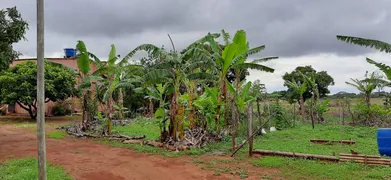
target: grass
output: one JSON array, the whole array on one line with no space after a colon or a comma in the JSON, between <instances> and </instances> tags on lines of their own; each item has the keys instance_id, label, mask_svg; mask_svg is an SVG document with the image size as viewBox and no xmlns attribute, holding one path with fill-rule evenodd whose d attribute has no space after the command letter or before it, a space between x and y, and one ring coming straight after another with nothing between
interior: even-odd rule
<instances>
[{"instance_id":1,"label":"grass","mask_svg":"<svg viewBox=\"0 0 391 180\"><path fill-rule=\"evenodd\" d=\"M285 151L303 153L329 155L343 153L350 153L351 149L363 154L379 155L378 150L376 136L376 132L377 128L371 127L358 127L331 125L316 125L314 130L310 125L305 125L295 128L266 134L264 137L255 139L254 144L254 149L259 149L281 151ZM314 139L347 140L351 139L357 142L355 145L327 144L315 144L310 142L310 139Z\"/></svg>"},{"instance_id":2,"label":"grass","mask_svg":"<svg viewBox=\"0 0 391 180\"><path fill-rule=\"evenodd\" d=\"M19 159L7 161L4 163L0 165L0 179L3 180L34 180L38 179L38 175L37 160L34 158L22 158L24 159ZM47 179L60 180L72 180L73 178L68 175L64 170L64 169L60 167L54 166L50 163L47 163Z\"/></svg>"},{"instance_id":3,"label":"grass","mask_svg":"<svg viewBox=\"0 0 391 180\"><path fill-rule=\"evenodd\" d=\"M391 168L387 167L375 166L366 166L361 164L347 163L331 163L316 161L312 161L300 159L294 159L279 157L265 157L262 159L257 159L252 161L251 164L268 168L277 168L281 169L282 175L287 178L292 179L353 179L386 179L391 178Z\"/></svg>"},{"instance_id":4,"label":"grass","mask_svg":"<svg viewBox=\"0 0 391 180\"><path fill-rule=\"evenodd\" d=\"M46 133L49 138L60 139L64 139L65 136L67 136L67 133L63 131L54 131Z\"/></svg>"},{"instance_id":5,"label":"grass","mask_svg":"<svg viewBox=\"0 0 391 180\"><path fill-rule=\"evenodd\" d=\"M314 154L329 155L343 153L350 153L351 149L360 153L365 154L378 155L376 135L377 128L373 127L357 127L333 125L316 125L314 130L310 125L301 125L295 128L269 133L262 137L256 137L254 141L254 149L259 149L292 152ZM114 127L114 130L126 135L133 136L146 135L146 140L154 140L159 139L160 131L155 120L138 120L126 126L120 126ZM198 149L194 154L209 153L215 155L226 155L230 153L232 146L230 137L225 137L222 142L209 144L202 149ZM357 142L355 145L327 144L315 144L310 142L310 139L315 139L346 140L351 139ZM161 154L161 152L156 152L157 148L146 146L134 145L133 147L136 151ZM237 141L239 144L245 138L240 136ZM248 149L242 148L241 153L245 153ZM111 143L110 141L105 143Z\"/></svg>"},{"instance_id":6,"label":"grass","mask_svg":"<svg viewBox=\"0 0 391 180\"><path fill-rule=\"evenodd\" d=\"M124 126L114 126L113 128L113 132L118 132L124 135L133 136L137 136L146 135L146 139L149 140L158 140L160 136L160 132L159 125L157 121L152 119L150 120L145 120L141 119L143 120L137 120L128 125Z\"/></svg>"},{"instance_id":7,"label":"grass","mask_svg":"<svg viewBox=\"0 0 391 180\"><path fill-rule=\"evenodd\" d=\"M194 148L190 150L177 152L170 152L163 148L159 148L146 145L128 144L124 144L120 142L106 139L95 139L95 141L105 144L106 144L113 147L117 147L130 148L136 151L137 152L149 154L157 154L162 155L166 157L176 157L184 155L187 155L196 156L204 154L206 152L202 149L198 149Z\"/></svg>"}]
</instances>

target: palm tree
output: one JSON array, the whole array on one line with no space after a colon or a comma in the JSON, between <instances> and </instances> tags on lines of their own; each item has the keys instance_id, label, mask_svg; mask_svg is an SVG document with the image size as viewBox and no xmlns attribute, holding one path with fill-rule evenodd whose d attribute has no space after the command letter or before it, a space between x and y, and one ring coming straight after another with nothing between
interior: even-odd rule
<instances>
[{"instance_id":1,"label":"palm tree","mask_svg":"<svg viewBox=\"0 0 391 180\"><path fill-rule=\"evenodd\" d=\"M305 117L305 113L304 104L304 99L303 95L306 91L307 89L307 85L304 81L304 83L296 82L293 78L292 81L286 81L285 83L295 91L300 97L300 104L301 114L304 121Z\"/></svg>"}]
</instances>

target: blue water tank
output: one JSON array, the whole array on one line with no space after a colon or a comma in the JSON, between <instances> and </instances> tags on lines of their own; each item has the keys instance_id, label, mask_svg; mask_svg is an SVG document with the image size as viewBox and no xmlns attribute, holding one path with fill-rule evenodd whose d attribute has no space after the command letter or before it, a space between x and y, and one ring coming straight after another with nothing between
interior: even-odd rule
<instances>
[{"instance_id":1,"label":"blue water tank","mask_svg":"<svg viewBox=\"0 0 391 180\"><path fill-rule=\"evenodd\" d=\"M379 128L377 132L377 136L378 148L379 153L382 155L390 156L391 158L391 128Z\"/></svg>"},{"instance_id":2,"label":"blue water tank","mask_svg":"<svg viewBox=\"0 0 391 180\"><path fill-rule=\"evenodd\" d=\"M76 49L70 48L66 48L64 49L65 55L65 57L69 58L70 57L75 57L76 55Z\"/></svg>"}]
</instances>

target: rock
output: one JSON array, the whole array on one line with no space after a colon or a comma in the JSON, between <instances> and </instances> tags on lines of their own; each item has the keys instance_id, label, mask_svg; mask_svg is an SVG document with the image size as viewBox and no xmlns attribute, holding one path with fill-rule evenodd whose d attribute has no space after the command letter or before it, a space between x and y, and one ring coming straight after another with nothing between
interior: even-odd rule
<instances>
[{"instance_id":1,"label":"rock","mask_svg":"<svg viewBox=\"0 0 391 180\"><path fill-rule=\"evenodd\" d=\"M277 131L275 127L270 127L270 132L273 132Z\"/></svg>"}]
</instances>

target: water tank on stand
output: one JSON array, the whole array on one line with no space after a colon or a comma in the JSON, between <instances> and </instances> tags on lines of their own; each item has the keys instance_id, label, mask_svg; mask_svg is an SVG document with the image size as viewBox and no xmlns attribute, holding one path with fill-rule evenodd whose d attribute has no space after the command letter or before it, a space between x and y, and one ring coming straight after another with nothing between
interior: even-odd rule
<instances>
[{"instance_id":1,"label":"water tank on stand","mask_svg":"<svg viewBox=\"0 0 391 180\"><path fill-rule=\"evenodd\" d=\"M65 58L69 58L76 57L76 49L72 48L66 48L64 49L65 57Z\"/></svg>"},{"instance_id":2,"label":"water tank on stand","mask_svg":"<svg viewBox=\"0 0 391 180\"><path fill-rule=\"evenodd\" d=\"M378 150L381 155L391 156L391 128L380 128L379 130L378 128L377 134Z\"/></svg>"}]
</instances>

